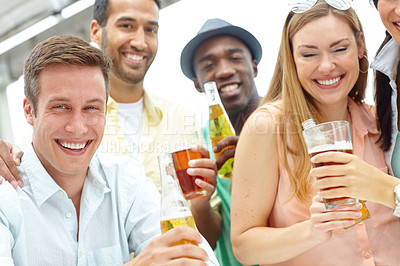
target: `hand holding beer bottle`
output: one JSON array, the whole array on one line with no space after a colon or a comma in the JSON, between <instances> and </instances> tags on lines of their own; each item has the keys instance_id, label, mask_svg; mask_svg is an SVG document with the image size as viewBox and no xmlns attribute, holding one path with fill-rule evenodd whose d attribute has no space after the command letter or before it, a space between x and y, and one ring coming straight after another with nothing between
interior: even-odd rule
<instances>
[{"instance_id":1,"label":"hand holding beer bottle","mask_svg":"<svg viewBox=\"0 0 400 266\"><path fill-rule=\"evenodd\" d=\"M233 127L225 110L220 98L215 82L206 82L204 86L205 93L207 97L209 106L209 134L213 149L215 146L218 152L214 151L215 159L219 160L218 159L221 154L225 151L231 148L235 148L234 145L227 146L222 148L216 146L218 142L227 137L231 136L235 136L235 132ZM222 165L218 172L220 178L231 178L233 169L232 165L233 163L233 158L230 158ZM234 138L236 145L237 141L237 138Z\"/></svg>"}]
</instances>

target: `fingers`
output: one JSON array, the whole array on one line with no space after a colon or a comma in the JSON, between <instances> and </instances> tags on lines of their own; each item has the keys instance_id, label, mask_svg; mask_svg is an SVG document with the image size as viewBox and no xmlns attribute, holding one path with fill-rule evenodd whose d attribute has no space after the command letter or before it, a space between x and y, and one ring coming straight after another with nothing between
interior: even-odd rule
<instances>
[{"instance_id":1,"label":"fingers","mask_svg":"<svg viewBox=\"0 0 400 266\"><path fill-rule=\"evenodd\" d=\"M163 235L163 243L168 246L172 246L177 242L183 239L191 241L196 243L199 244L203 241L200 234L194 229L187 226L178 226L168 231L164 234Z\"/></svg>"},{"instance_id":2,"label":"fingers","mask_svg":"<svg viewBox=\"0 0 400 266\"><path fill-rule=\"evenodd\" d=\"M360 193L358 193L358 189L359 189L357 185L352 185L351 181L345 179L351 179L351 177L336 177L332 178L328 177L319 180L315 182L315 187L320 190L319 192L322 197L328 199L346 197L360 198Z\"/></svg>"},{"instance_id":3,"label":"fingers","mask_svg":"<svg viewBox=\"0 0 400 266\"><path fill-rule=\"evenodd\" d=\"M343 152L323 152L312 157L311 160L311 161L313 164L326 162L332 162L344 164L349 163L350 161L354 159L355 155L350 154Z\"/></svg>"},{"instance_id":4,"label":"fingers","mask_svg":"<svg viewBox=\"0 0 400 266\"><path fill-rule=\"evenodd\" d=\"M17 146L12 146L11 151L12 156L16 166L19 166L21 161L21 159L23 155L23 151Z\"/></svg>"},{"instance_id":5,"label":"fingers","mask_svg":"<svg viewBox=\"0 0 400 266\"><path fill-rule=\"evenodd\" d=\"M204 250L197 245L190 244L174 245L181 240L187 240L199 244L203 241L199 233L190 227L180 226L170 230L150 243L134 260L140 265L206 265L204 264L208 259L208 255Z\"/></svg>"},{"instance_id":6,"label":"fingers","mask_svg":"<svg viewBox=\"0 0 400 266\"><path fill-rule=\"evenodd\" d=\"M326 190L321 190L320 193L323 198L328 199L338 198L347 197L352 197L351 193L349 193L347 188L343 187L337 187L339 188L335 188Z\"/></svg>"},{"instance_id":7,"label":"fingers","mask_svg":"<svg viewBox=\"0 0 400 266\"><path fill-rule=\"evenodd\" d=\"M207 265L205 261L194 260L190 258L180 258L169 262L166 264L164 265L168 266L170 265L177 266L203 266Z\"/></svg>"},{"instance_id":8,"label":"fingers","mask_svg":"<svg viewBox=\"0 0 400 266\"><path fill-rule=\"evenodd\" d=\"M214 150L215 153L218 153L224 150L218 157L216 161L218 170L222 167L227 160L234 157L236 147L239 137L237 136L229 136L221 140L215 145Z\"/></svg>"},{"instance_id":9,"label":"fingers","mask_svg":"<svg viewBox=\"0 0 400 266\"><path fill-rule=\"evenodd\" d=\"M214 148L214 152L218 153L218 152L222 151L225 148L229 146L234 146L236 147L239 137L237 136L229 136L224 138L217 143Z\"/></svg>"},{"instance_id":10,"label":"fingers","mask_svg":"<svg viewBox=\"0 0 400 266\"><path fill-rule=\"evenodd\" d=\"M323 198L319 192L313 199L312 205L310 206L311 220L314 230L319 233L325 234L333 230L339 229L350 226L354 224L356 219L360 218L362 214L361 213L362 204L357 204L349 206L344 208L332 210L326 210L325 206L323 203Z\"/></svg>"},{"instance_id":11,"label":"fingers","mask_svg":"<svg viewBox=\"0 0 400 266\"><path fill-rule=\"evenodd\" d=\"M208 149L200 145L196 145L198 146L192 148L191 147L192 151L201 153L203 159L204 158L210 158L209 152Z\"/></svg>"},{"instance_id":12,"label":"fingers","mask_svg":"<svg viewBox=\"0 0 400 266\"><path fill-rule=\"evenodd\" d=\"M339 229L347 227L354 225L356 219L360 218L362 214L360 211L353 210L353 211L342 209L337 210L324 212L319 214L312 215L311 220L314 225L315 231L325 232Z\"/></svg>"},{"instance_id":13,"label":"fingers","mask_svg":"<svg viewBox=\"0 0 400 266\"><path fill-rule=\"evenodd\" d=\"M217 169L219 169L223 166L225 162L231 158L233 158L235 154L236 147L235 147L224 150L222 153L221 153L216 161L217 167Z\"/></svg>"},{"instance_id":14,"label":"fingers","mask_svg":"<svg viewBox=\"0 0 400 266\"><path fill-rule=\"evenodd\" d=\"M216 171L217 167L215 161L212 159L207 158L203 158L201 159L197 159L189 160L188 165L192 168L206 168L211 169Z\"/></svg>"},{"instance_id":15,"label":"fingers","mask_svg":"<svg viewBox=\"0 0 400 266\"><path fill-rule=\"evenodd\" d=\"M14 149L11 145L4 141L0 140L0 175L1 175L8 181L12 184L15 189L18 185L22 186L22 180L20 176L16 167L16 165L19 165L19 161L15 162L13 156L11 153L13 151L19 152L17 153L20 154L23 152L17 148L14 151Z\"/></svg>"},{"instance_id":16,"label":"fingers","mask_svg":"<svg viewBox=\"0 0 400 266\"><path fill-rule=\"evenodd\" d=\"M205 190L206 190L207 195L206 199L209 199L214 192L215 191L216 183L210 183L206 181L199 179L201 178L196 178L195 180L195 184L199 186L201 188ZM198 199L202 199L203 197L202 198L198 198Z\"/></svg>"},{"instance_id":17,"label":"fingers","mask_svg":"<svg viewBox=\"0 0 400 266\"><path fill-rule=\"evenodd\" d=\"M342 176L346 174L348 174L348 170L345 165L323 165L325 166L321 166L313 168L310 171L310 175L316 179L317 180L321 179L325 177L329 177Z\"/></svg>"},{"instance_id":18,"label":"fingers","mask_svg":"<svg viewBox=\"0 0 400 266\"><path fill-rule=\"evenodd\" d=\"M315 188L321 191L321 195L325 198L352 197L357 197L359 193L357 192L363 187L359 186L362 184L360 178L363 178L363 176L359 171L359 167L352 164L345 164L341 165L328 165L314 168L310 170L310 175L316 180L314 184Z\"/></svg>"},{"instance_id":19,"label":"fingers","mask_svg":"<svg viewBox=\"0 0 400 266\"><path fill-rule=\"evenodd\" d=\"M347 186L351 181L348 179L352 178L348 176L321 176L323 177L318 177L315 182L314 185L315 188L321 190L326 190L335 189ZM314 176L315 170L311 175L311 170L310 172L311 176Z\"/></svg>"},{"instance_id":20,"label":"fingers","mask_svg":"<svg viewBox=\"0 0 400 266\"><path fill-rule=\"evenodd\" d=\"M204 159L200 159L190 160L188 163L190 167L190 168L187 169L187 173L192 176L199 176L203 177L206 181L214 186L216 185L217 168L216 163L214 160L205 158Z\"/></svg>"}]
</instances>

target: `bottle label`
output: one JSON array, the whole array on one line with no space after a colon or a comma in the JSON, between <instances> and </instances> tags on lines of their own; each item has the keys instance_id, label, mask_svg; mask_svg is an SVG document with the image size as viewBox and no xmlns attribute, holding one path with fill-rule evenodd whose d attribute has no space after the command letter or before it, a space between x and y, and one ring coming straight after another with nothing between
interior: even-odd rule
<instances>
[{"instance_id":1,"label":"bottle label","mask_svg":"<svg viewBox=\"0 0 400 266\"><path fill-rule=\"evenodd\" d=\"M215 82L207 82L209 83L205 83L204 86L205 93L208 99L209 105L218 104L220 103L219 95L216 94L218 93L217 88Z\"/></svg>"}]
</instances>

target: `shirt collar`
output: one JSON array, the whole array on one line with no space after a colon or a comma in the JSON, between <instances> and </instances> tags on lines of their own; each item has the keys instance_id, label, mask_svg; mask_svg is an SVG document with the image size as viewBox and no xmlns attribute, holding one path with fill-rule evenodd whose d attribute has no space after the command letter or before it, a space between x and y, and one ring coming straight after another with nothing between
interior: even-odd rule
<instances>
[{"instance_id":1,"label":"shirt collar","mask_svg":"<svg viewBox=\"0 0 400 266\"><path fill-rule=\"evenodd\" d=\"M395 80L396 79L398 63L400 58L400 47L399 45L393 38L387 42L381 50L376 56L372 64L371 63L371 68L380 72L381 72L393 80Z\"/></svg>"},{"instance_id":2,"label":"shirt collar","mask_svg":"<svg viewBox=\"0 0 400 266\"><path fill-rule=\"evenodd\" d=\"M149 122L154 122L152 123L157 124L162 120L163 116L163 113L160 105L158 102L158 98L154 95L149 93L145 90L144 89L143 102L143 107L146 112L147 112L148 116ZM110 115L117 116L118 110L118 105L116 101L110 96L109 95L107 106L107 115Z\"/></svg>"},{"instance_id":3,"label":"shirt collar","mask_svg":"<svg viewBox=\"0 0 400 266\"><path fill-rule=\"evenodd\" d=\"M26 183L30 185L34 199L39 207L57 192L62 191L66 194L64 190L58 185L48 173L40 161L35 152L32 145L30 145L22 160L20 168L25 174L24 179L29 179ZM104 194L111 191L110 190L102 177L100 164L96 154L89 164L89 169L87 177L85 181L85 186L90 185L97 194Z\"/></svg>"},{"instance_id":4,"label":"shirt collar","mask_svg":"<svg viewBox=\"0 0 400 266\"><path fill-rule=\"evenodd\" d=\"M149 93L145 90L144 93L144 110L146 110L148 117L149 122L151 122L155 124L157 124L162 120L163 116L162 110L157 100L159 99L156 96Z\"/></svg>"},{"instance_id":5,"label":"shirt collar","mask_svg":"<svg viewBox=\"0 0 400 266\"><path fill-rule=\"evenodd\" d=\"M85 182L85 186L87 182L88 183L92 186L94 191L98 194L104 194L110 192L111 190L105 180L104 173L103 169L101 164L97 152L93 157L89 164L89 167L87 176Z\"/></svg>"},{"instance_id":6,"label":"shirt collar","mask_svg":"<svg viewBox=\"0 0 400 266\"><path fill-rule=\"evenodd\" d=\"M23 178L26 178L30 181L24 183L29 183L32 190L33 196L36 202L39 207L54 194L58 191L62 190L58 185L52 178L45 169L37 156L32 145L30 145L28 149L25 153L22 159L21 166L22 171L27 175Z\"/></svg>"},{"instance_id":7,"label":"shirt collar","mask_svg":"<svg viewBox=\"0 0 400 266\"><path fill-rule=\"evenodd\" d=\"M348 100L348 107L349 111L352 121L353 127L357 132L357 134L360 134L365 135L369 133L374 134L379 134L379 130L378 130L375 118L375 116L371 116L370 112L371 111L366 109L369 108L374 108L365 104L365 108L362 108L349 97Z\"/></svg>"},{"instance_id":8,"label":"shirt collar","mask_svg":"<svg viewBox=\"0 0 400 266\"><path fill-rule=\"evenodd\" d=\"M118 105L116 101L110 96L108 97L107 106L107 116L112 115L113 115L117 116L118 110Z\"/></svg>"}]
</instances>

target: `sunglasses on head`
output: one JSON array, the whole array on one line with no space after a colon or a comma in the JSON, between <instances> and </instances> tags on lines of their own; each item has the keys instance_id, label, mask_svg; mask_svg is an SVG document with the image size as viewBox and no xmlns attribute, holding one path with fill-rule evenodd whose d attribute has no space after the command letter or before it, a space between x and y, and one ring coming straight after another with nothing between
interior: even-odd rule
<instances>
[{"instance_id":1,"label":"sunglasses on head","mask_svg":"<svg viewBox=\"0 0 400 266\"><path fill-rule=\"evenodd\" d=\"M292 12L297 13L302 13L310 9L316 4L318 0L294 0L290 1L289 6ZM352 0L325 0L326 4L327 3L334 8L340 10L346 10L350 8L352 3Z\"/></svg>"}]
</instances>

